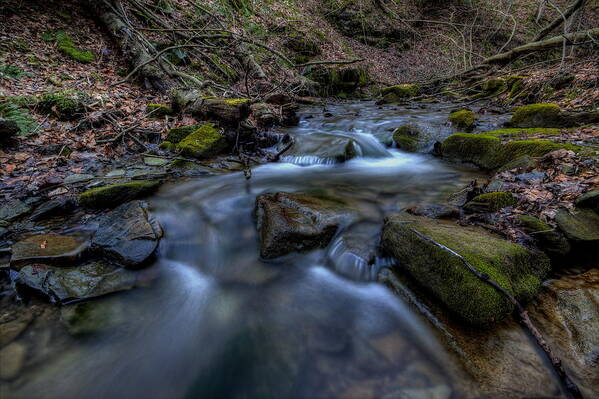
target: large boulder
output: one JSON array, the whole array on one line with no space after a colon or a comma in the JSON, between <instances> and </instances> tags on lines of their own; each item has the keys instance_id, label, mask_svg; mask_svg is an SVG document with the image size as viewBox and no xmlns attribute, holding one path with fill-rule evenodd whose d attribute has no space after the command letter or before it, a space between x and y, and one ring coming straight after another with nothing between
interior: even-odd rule
<instances>
[{"instance_id":1,"label":"large boulder","mask_svg":"<svg viewBox=\"0 0 599 399\"><path fill-rule=\"evenodd\" d=\"M514 310L514 306L510 301L491 286L474 275L458 257L421 237L419 233L461 255L480 272L487 275L522 302L532 299L540 287L542 279L549 270L550 266L548 258L540 252L535 252L491 234L480 228L460 226L453 222L406 215L390 215L385 221L382 238L383 246L415 280L432 292L442 303L468 323L476 325L484 325L501 320Z\"/></svg>"},{"instance_id":2,"label":"large boulder","mask_svg":"<svg viewBox=\"0 0 599 399\"><path fill-rule=\"evenodd\" d=\"M226 138L221 134L219 130L215 128L213 124L205 124L183 139L176 147L177 151L183 155L200 159L204 159L216 155L225 149L227 145Z\"/></svg>"},{"instance_id":3,"label":"large boulder","mask_svg":"<svg viewBox=\"0 0 599 399\"><path fill-rule=\"evenodd\" d=\"M354 140L349 138L335 135L314 133L316 134L296 136L294 143L288 151L287 150L282 158L282 160L300 164L305 163L309 164L318 163L335 163L344 162L358 156L358 147Z\"/></svg>"},{"instance_id":4,"label":"large boulder","mask_svg":"<svg viewBox=\"0 0 599 399\"><path fill-rule=\"evenodd\" d=\"M79 267L63 268L39 264L25 266L19 271L15 281L18 285L27 287L43 294L53 302L66 302L72 300L87 299L133 288L140 277L138 273L108 263L104 261L97 261Z\"/></svg>"},{"instance_id":5,"label":"large boulder","mask_svg":"<svg viewBox=\"0 0 599 399\"><path fill-rule=\"evenodd\" d=\"M515 110L510 121L506 124L511 127L528 128L545 127L560 127L564 126L564 121L561 115L561 111L558 105L547 103L540 104L531 104L519 107Z\"/></svg>"},{"instance_id":6,"label":"large boulder","mask_svg":"<svg viewBox=\"0 0 599 399\"><path fill-rule=\"evenodd\" d=\"M112 211L98 217L96 221L98 228L92 239L92 249L128 268L137 268L142 266L151 258L158 246L159 240L162 236L162 229L159 223L149 214L147 203L140 201L132 201L116 208Z\"/></svg>"},{"instance_id":7,"label":"large boulder","mask_svg":"<svg viewBox=\"0 0 599 399\"><path fill-rule=\"evenodd\" d=\"M345 203L337 199L323 197L319 198L303 194L278 192L274 194L263 194L258 196L256 200L256 215L261 247L261 257L266 258L275 258L296 251L302 251L325 247L330 241L342 222L351 216L351 211Z\"/></svg>"},{"instance_id":8,"label":"large boulder","mask_svg":"<svg viewBox=\"0 0 599 399\"><path fill-rule=\"evenodd\" d=\"M10 262L10 266L14 269L28 264L41 262L62 265L76 262L80 259L83 253L88 248L88 243L85 239L75 236L51 234L43 234L29 237L23 240L16 242L12 247L12 254Z\"/></svg>"},{"instance_id":9,"label":"large boulder","mask_svg":"<svg viewBox=\"0 0 599 399\"><path fill-rule=\"evenodd\" d=\"M133 181L126 183L119 183L91 189L84 192L79 196L79 201L81 205L91 208L106 208L113 207L132 200L146 196L157 190L160 185L160 181Z\"/></svg>"},{"instance_id":10,"label":"large boulder","mask_svg":"<svg viewBox=\"0 0 599 399\"><path fill-rule=\"evenodd\" d=\"M498 137L487 133L482 134L457 133L448 137L442 144L440 150L443 157L453 161L457 161L471 163L484 169L490 170L499 168L508 163L524 156L535 157L540 157L549 153L561 149L578 150L581 148L568 144L556 143L551 141L543 140L519 140L504 142Z\"/></svg>"}]
</instances>

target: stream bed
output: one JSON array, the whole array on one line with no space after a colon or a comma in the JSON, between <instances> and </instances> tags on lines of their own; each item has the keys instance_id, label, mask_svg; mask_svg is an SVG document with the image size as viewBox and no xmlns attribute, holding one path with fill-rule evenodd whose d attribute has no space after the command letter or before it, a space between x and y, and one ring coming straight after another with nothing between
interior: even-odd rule
<instances>
[{"instance_id":1,"label":"stream bed","mask_svg":"<svg viewBox=\"0 0 599 399\"><path fill-rule=\"evenodd\" d=\"M155 262L149 269L148 283L143 287L96 301L105 325L91 336L75 340L60 339L60 332L37 331L49 354L8 389L6 398L374 398L444 399L478 396L458 368L454 354L440 340L429 323L410 304L377 281L378 275L393 262L381 253L378 244L384 217L411 205L437 202L473 179L485 177L476 170L444 162L430 155L402 152L389 146L393 129L407 122L416 123L440 140L454 132L447 122L448 105L434 104L421 107L379 107L368 101L303 109L299 126L280 130L295 139L294 150L277 162L254 167L248 180L242 172L192 179L167 185L148 200L151 211L165 230ZM351 222L342 226L326 248L265 260L261 259L254 211L257 194L280 192L322 193L347 200L358 213ZM501 124L503 116L491 115L481 117L477 128L490 131ZM331 149L345 145L350 138L352 156L343 163Z\"/></svg>"}]
</instances>

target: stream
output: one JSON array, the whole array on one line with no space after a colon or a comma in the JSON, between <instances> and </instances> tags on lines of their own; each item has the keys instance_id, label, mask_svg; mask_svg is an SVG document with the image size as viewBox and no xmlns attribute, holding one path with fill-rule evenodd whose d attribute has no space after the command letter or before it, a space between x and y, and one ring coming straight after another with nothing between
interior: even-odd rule
<instances>
[{"instance_id":1,"label":"stream","mask_svg":"<svg viewBox=\"0 0 599 399\"><path fill-rule=\"evenodd\" d=\"M242 172L192 179L167 185L149 199L150 209L165 229L155 264L149 268L155 276L147 286L103 299L112 327L70 346L31 375L15 397L74 398L334 398L344 397L415 398L456 398L469 396L455 371L455 358L435 337L431 326L409 305L376 280L381 270L393 263L379 252L378 241L384 216L411 205L437 202L481 174L464 166L450 164L426 154L405 153L386 145L391 143L392 130L406 122L416 123L440 140L455 131L447 124L448 104L435 104L419 107L379 107L370 102L353 102L302 109L300 126L279 130L294 138L296 150L284 156L280 162L256 166L247 180ZM261 260L254 211L256 195L281 191L325 193L349 201L359 215L340 229L326 248L288 255L270 261ZM340 163L330 149L349 138L355 157ZM477 128L490 131L501 123L499 115L482 116Z\"/></svg>"}]
</instances>

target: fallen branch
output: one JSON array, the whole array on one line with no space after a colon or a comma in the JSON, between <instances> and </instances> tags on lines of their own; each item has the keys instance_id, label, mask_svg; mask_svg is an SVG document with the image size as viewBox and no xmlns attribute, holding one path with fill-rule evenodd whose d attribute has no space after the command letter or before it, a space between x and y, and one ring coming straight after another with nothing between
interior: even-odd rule
<instances>
[{"instance_id":1,"label":"fallen branch","mask_svg":"<svg viewBox=\"0 0 599 399\"><path fill-rule=\"evenodd\" d=\"M534 39L534 43L542 39L548 35L552 31L560 25L585 3L585 0L578 0L568 8L563 14L559 16L548 25L540 31Z\"/></svg>"},{"instance_id":2,"label":"fallen branch","mask_svg":"<svg viewBox=\"0 0 599 399\"><path fill-rule=\"evenodd\" d=\"M545 40L532 42L515 48L507 52L493 56L483 60L482 64L500 64L507 63L516 58L522 55L551 48L562 46L564 40L574 44L581 44L574 42L581 41L585 42L590 39L595 41L595 37L599 37L599 27L588 31L576 32L558 36Z\"/></svg>"},{"instance_id":3,"label":"fallen branch","mask_svg":"<svg viewBox=\"0 0 599 399\"><path fill-rule=\"evenodd\" d=\"M568 376L563 368L561 360L554 354L546 341L540 332L534 325L530 319L527 311L513 295L503 287L493 280L486 274L480 272L473 266L461 255L446 246L435 241L429 237L413 229L409 229L419 237L445 251L458 258L469 270L473 274L479 279L492 287L510 301L516 308L520 317L521 323L535 340L538 345L543 351L550 362L562 385L571 398L576 399L582 399L582 394L577 386Z\"/></svg>"}]
</instances>

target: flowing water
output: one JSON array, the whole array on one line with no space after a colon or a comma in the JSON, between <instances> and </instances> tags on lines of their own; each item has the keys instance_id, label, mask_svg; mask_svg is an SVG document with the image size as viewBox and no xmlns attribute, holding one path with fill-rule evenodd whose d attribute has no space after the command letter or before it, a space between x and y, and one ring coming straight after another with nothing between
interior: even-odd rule
<instances>
[{"instance_id":1,"label":"flowing water","mask_svg":"<svg viewBox=\"0 0 599 399\"><path fill-rule=\"evenodd\" d=\"M441 104L417 108L380 107L364 102L328 106L328 118L320 107L303 110L300 126L283 130L311 152L284 157L281 162L254 167L249 181L241 173L199 178L166 186L150 201L152 211L166 231L155 263L151 268L157 275L152 285L104 299L116 321L114 327L69 347L46 363L17 392L27 398L318 398L375 396L433 398L461 397L456 379L447 371L456 366L417 314L375 279L379 271L390 263L379 251L377 244L384 216L409 205L436 201L474 177L474 171L446 163L429 155L405 153L386 146L395 127L413 121L440 139L452 132L446 123L448 112ZM347 199L357 211L357 217L342 227L327 248L287 256L271 261L261 261L253 211L257 194L276 192L321 192ZM301 144L313 140L333 141L350 137L357 157L338 164L317 146ZM482 129L493 129L496 117L481 121Z\"/></svg>"}]
</instances>

